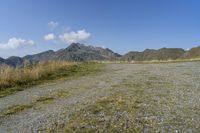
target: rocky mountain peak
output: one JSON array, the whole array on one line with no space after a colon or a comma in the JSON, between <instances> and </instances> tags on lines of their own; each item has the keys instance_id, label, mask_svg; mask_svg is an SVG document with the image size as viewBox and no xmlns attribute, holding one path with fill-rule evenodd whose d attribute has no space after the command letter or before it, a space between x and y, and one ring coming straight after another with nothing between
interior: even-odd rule
<instances>
[{"instance_id":1,"label":"rocky mountain peak","mask_svg":"<svg viewBox=\"0 0 200 133\"><path fill-rule=\"evenodd\" d=\"M85 46L79 43L73 43L65 49L68 51L73 52L74 50L74 52L80 49L81 49L81 47Z\"/></svg>"}]
</instances>

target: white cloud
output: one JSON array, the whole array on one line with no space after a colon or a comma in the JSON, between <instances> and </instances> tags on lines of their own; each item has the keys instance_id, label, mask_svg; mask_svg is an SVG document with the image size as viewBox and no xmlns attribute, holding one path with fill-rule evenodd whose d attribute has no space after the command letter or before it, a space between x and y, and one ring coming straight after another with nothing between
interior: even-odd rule
<instances>
[{"instance_id":1,"label":"white cloud","mask_svg":"<svg viewBox=\"0 0 200 133\"><path fill-rule=\"evenodd\" d=\"M48 23L48 27L52 30L53 30L60 24L57 22L51 21L49 22Z\"/></svg>"},{"instance_id":2,"label":"white cloud","mask_svg":"<svg viewBox=\"0 0 200 133\"><path fill-rule=\"evenodd\" d=\"M0 43L0 49L13 49L23 46L31 46L35 44L34 41L30 40L20 39L22 38L18 38L12 37L14 38L10 38L7 43Z\"/></svg>"},{"instance_id":3,"label":"white cloud","mask_svg":"<svg viewBox=\"0 0 200 133\"><path fill-rule=\"evenodd\" d=\"M192 48L187 48L184 50L188 51Z\"/></svg>"},{"instance_id":4,"label":"white cloud","mask_svg":"<svg viewBox=\"0 0 200 133\"><path fill-rule=\"evenodd\" d=\"M75 32L76 31L68 31L67 33L67 31L60 35L59 34L57 38L53 33L51 33L49 34L44 36L44 40L49 41L54 41L63 43L68 44L75 43L79 42L79 43L87 41L91 35L88 31L87 33L85 29L81 29L83 30L79 30Z\"/></svg>"},{"instance_id":5,"label":"white cloud","mask_svg":"<svg viewBox=\"0 0 200 133\"><path fill-rule=\"evenodd\" d=\"M49 33L51 34L48 34L44 36L44 40L48 41L55 40L56 37L55 36L53 33Z\"/></svg>"},{"instance_id":6,"label":"white cloud","mask_svg":"<svg viewBox=\"0 0 200 133\"><path fill-rule=\"evenodd\" d=\"M69 44L70 43L83 42L87 40L91 35L91 34L85 31L85 29L81 30L76 31L78 32L70 31L72 32L65 32L64 34L60 35L59 34L59 38L61 42Z\"/></svg>"}]
</instances>

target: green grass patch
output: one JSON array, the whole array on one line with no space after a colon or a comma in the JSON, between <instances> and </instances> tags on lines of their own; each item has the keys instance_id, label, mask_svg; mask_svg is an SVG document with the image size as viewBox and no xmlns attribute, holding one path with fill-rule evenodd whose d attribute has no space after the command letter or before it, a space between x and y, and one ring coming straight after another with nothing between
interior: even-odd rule
<instances>
[{"instance_id":1,"label":"green grass patch","mask_svg":"<svg viewBox=\"0 0 200 133\"><path fill-rule=\"evenodd\" d=\"M68 91L64 90L61 90L56 93L56 97L61 98L65 98L70 96L70 93Z\"/></svg>"},{"instance_id":2,"label":"green grass patch","mask_svg":"<svg viewBox=\"0 0 200 133\"><path fill-rule=\"evenodd\" d=\"M65 128L64 127L65 132L86 132L90 133L95 132L108 132L113 133L118 132L133 131L132 127L133 129L135 124L131 123L134 122L134 117L138 110L139 110L139 106L140 102L139 103L132 97L127 96L123 94L114 94L114 95L100 99L93 104L88 106L80 111L80 112L74 114Z\"/></svg>"},{"instance_id":3,"label":"green grass patch","mask_svg":"<svg viewBox=\"0 0 200 133\"><path fill-rule=\"evenodd\" d=\"M6 116L8 116L16 114L23 111L24 110L30 108L32 108L32 105L17 105L10 107L6 109L1 112L0 113L0 118Z\"/></svg>"},{"instance_id":4,"label":"green grass patch","mask_svg":"<svg viewBox=\"0 0 200 133\"><path fill-rule=\"evenodd\" d=\"M45 102L54 100L54 98L52 97L40 97L40 98L35 101L38 102Z\"/></svg>"},{"instance_id":5,"label":"green grass patch","mask_svg":"<svg viewBox=\"0 0 200 133\"><path fill-rule=\"evenodd\" d=\"M33 102L29 104L25 105L16 105L9 107L5 109L0 112L0 118L5 117L12 115L18 114L18 113L22 112L27 109L34 108L40 105L41 104L47 104L53 101L55 98L46 96L47 97L43 96L45 97L41 97L36 100Z\"/></svg>"}]
</instances>

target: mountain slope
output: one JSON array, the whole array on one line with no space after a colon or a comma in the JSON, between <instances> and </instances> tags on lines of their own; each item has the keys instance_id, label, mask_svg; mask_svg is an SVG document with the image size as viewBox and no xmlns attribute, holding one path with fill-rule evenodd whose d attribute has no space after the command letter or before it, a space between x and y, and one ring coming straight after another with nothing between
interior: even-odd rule
<instances>
[{"instance_id":1,"label":"mountain slope","mask_svg":"<svg viewBox=\"0 0 200 133\"><path fill-rule=\"evenodd\" d=\"M32 55L28 55L22 58L25 64L27 63L28 64L32 64L36 63L40 61L46 61L51 59L52 57L53 55L54 57L55 52L52 50L48 50L50 51L46 51L38 54Z\"/></svg>"},{"instance_id":2,"label":"mountain slope","mask_svg":"<svg viewBox=\"0 0 200 133\"><path fill-rule=\"evenodd\" d=\"M0 64L6 63L5 62L5 60L4 59L0 57Z\"/></svg>"},{"instance_id":3,"label":"mountain slope","mask_svg":"<svg viewBox=\"0 0 200 133\"><path fill-rule=\"evenodd\" d=\"M147 49L142 52L138 52L134 51L128 53L124 55L122 59L124 60L128 60L128 61L132 60L137 61L142 61L159 60L166 60L170 59L174 60L176 59L183 58L181 57L185 54L185 50L180 48L164 48L157 50L151 49Z\"/></svg>"},{"instance_id":4,"label":"mountain slope","mask_svg":"<svg viewBox=\"0 0 200 133\"><path fill-rule=\"evenodd\" d=\"M12 56L8 58L4 61L5 64L16 67L19 66L21 66L23 64L24 60L21 58L16 56Z\"/></svg>"},{"instance_id":5,"label":"mountain slope","mask_svg":"<svg viewBox=\"0 0 200 133\"><path fill-rule=\"evenodd\" d=\"M5 64L16 67L17 66L22 66L26 64L34 64L41 61L56 60L76 61L80 61L99 60L115 60L119 57L121 57L122 56L116 53L107 48L105 49L100 47L86 46L82 44L77 43L73 43L65 49L61 49L57 51L54 52L53 50L46 51L38 54L32 55L28 55L22 58L13 56L6 59L4 59L0 58L0 64Z\"/></svg>"},{"instance_id":6,"label":"mountain slope","mask_svg":"<svg viewBox=\"0 0 200 133\"><path fill-rule=\"evenodd\" d=\"M111 50L107 48L95 47L91 46L87 46L83 44L77 43L72 43L72 44L67 47L67 48L56 51L51 50L36 54L32 55L28 55L23 57L19 57L13 56L6 59L0 58L0 65L2 64L6 64L14 67L21 66L28 64L33 64L37 63L41 61L56 60L77 61L81 61L102 60L114 60L135 61L142 61L161 60L167 60L172 59L170 60L183 59L187 59L200 58L200 46L198 47L193 48L187 51L183 49L179 48L162 48L157 50L151 49L147 49L142 52L134 51L129 52L123 56L119 54L115 53Z\"/></svg>"},{"instance_id":7,"label":"mountain slope","mask_svg":"<svg viewBox=\"0 0 200 133\"><path fill-rule=\"evenodd\" d=\"M68 47L65 49L64 49L57 51L53 57L53 59L67 60L72 61L77 61L94 60L104 60L117 59L115 58L120 57L120 55L115 53L112 51L108 49L104 49L99 47L86 46L82 44L77 43L73 43Z\"/></svg>"},{"instance_id":8,"label":"mountain slope","mask_svg":"<svg viewBox=\"0 0 200 133\"><path fill-rule=\"evenodd\" d=\"M186 59L193 58L200 58L200 46L196 47L195 47L191 49L185 53L184 58L188 58Z\"/></svg>"}]
</instances>

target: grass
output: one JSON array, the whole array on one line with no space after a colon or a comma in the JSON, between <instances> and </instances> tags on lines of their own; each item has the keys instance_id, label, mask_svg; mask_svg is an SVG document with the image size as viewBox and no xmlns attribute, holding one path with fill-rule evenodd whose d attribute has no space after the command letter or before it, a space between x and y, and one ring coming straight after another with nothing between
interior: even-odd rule
<instances>
[{"instance_id":1,"label":"grass","mask_svg":"<svg viewBox=\"0 0 200 133\"><path fill-rule=\"evenodd\" d=\"M38 98L31 103L30 104L22 105L16 105L6 108L0 112L0 118L12 115L17 114L27 109L28 109L32 108L36 110L41 108L44 105L52 103L55 99L65 98L71 95L70 94L68 91L61 90L63 91L58 91L55 95L51 96L43 96Z\"/></svg>"},{"instance_id":2,"label":"grass","mask_svg":"<svg viewBox=\"0 0 200 133\"><path fill-rule=\"evenodd\" d=\"M159 107L165 106L166 104L172 107L174 103L169 103L168 101L174 102L169 98L166 102L164 99L168 98L168 86L159 84L158 80L159 81L164 79L151 75L153 76L147 76L143 83L139 81L135 82L130 79L126 79L121 83L117 85L112 86L115 93L109 96L101 98L72 115L68 123L64 128L65 132L86 132L90 133L97 132L107 132L111 133L122 132L145 132L146 129L148 133L149 132L154 132L158 129L154 128L159 126L156 124L161 116L161 119L165 111L159 111ZM153 99L158 97L163 98L160 103L155 99ZM156 95L155 92L149 93L148 92L154 91L154 88L160 88L161 86L162 90L156 89ZM153 83L148 80L154 80ZM164 128L163 130L169 131ZM172 86L169 86L170 87L172 90ZM169 123L170 123L170 121L166 121Z\"/></svg>"},{"instance_id":3,"label":"grass","mask_svg":"<svg viewBox=\"0 0 200 133\"><path fill-rule=\"evenodd\" d=\"M53 97L40 97L40 98L35 101L38 102L43 102L55 100L54 99Z\"/></svg>"},{"instance_id":4,"label":"grass","mask_svg":"<svg viewBox=\"0 0 200 133\"><path fill-rule=\"evenodd\" d=\"M0 113L0 119L2 117L11 115L21 112L26 109L31 108L32 108L32 105L17 105L10 107L4 110Z\"/></svg>"},{"instance_id":5,"label":"grass","mask_svg":"<svg viewBox=\"0 0 200 133\"><path fill-rule=\"evenodd\" d=\"M55 99L54 97L44 96L45 97L41 97L36 100L33 102L29 104L25 105L16 105L9 107L5 109L0 112L0 118L12 115L17 114L27 109L34 108L36 109L36 105L37 106L40 104L48 104L48 103L53 101Z\"/></svg>"},{"instance_id":6,"label":"grass","mask_svg":"<svg viewBox=\"0 0 200 133\"><path fill-rule=\"evenodd\" d=\"M90 133L95 132L108 132L112 133L116 132L133 131L132 129L134 126L134 117L139 110L139 105L141 102L134 97L128 96L124 94L121 92L117 93L115 93L115 94L108 97L105 97L98 100L93 104L88 106L77 113L73 115L69 122L65 128L65 132L86 132Z\"/></svg>"},{"instance_id":7,"label":"grass","mask_svg":"<svg viewBox=\"0 0 200 133\"><path fill-rule=\"evenodd\" d=\"M68 79L66 78L73 78L82 76L94 73L99 72L102 66L101 64L89 62L80 63L72 62L56 61L52 61L50 62L46 62L40 63L36 65L28 66L21 68L14 68L7 66L1 66L0 69L0 98L12 94L16 92L21 91L28 87L46 82L62 78Z\"/></svg>"},{"instance_id":8,"label":"grass","mask_svg":"<svg viewBox=\"0 0 200 133\"><path fill-rule=\"evenodd\" d=\"M70 116L69 120L66 125L62 126L64 125L57 123L54 124L59 128L51 128L47 131L51 133L56 132L67 132L65 133L71 132L69 133L78 132L82 133L88 132L86 133L101 132L107 132L111 133L120 132L125 132L142 131L142 126L141 125L137 126L138 122L136 122L136 114L140 111L141 111L142 98L144 98L145 97L141 97L144 93L143 88L142 90L143 85L141 84L136 84L129 82L125 82L127 83L121 84L121 83L115 86L112 86L113 90L115 93L109 96L103 97L98 99L91 104L85 107L74 113ZM116 91L116 88L123 88L122 90L118 89ZM145 84L145 88L149 86ZM123 90L126 89L126 91Z\"/></svg>"},{"instance_id":9,"label":"grass","mask_svg":"<svg viewBox=\"0 0 200 133\"><path fill-rule=\"evenodd\" d=\"M200 58L195 58L191 59L182 59L170 60L172 59L164 60L157 60L143 61L133 61L135 60L127 61L122 60L116 61L94 61L100 63L111 64L115 63L120 64L120 63L124 64L128 63L129 64L155 64L168 63L172 63L187 62L193 62L200 61Z\"/></svg>"},{"instance_id":10,"label":"grass","mask_svg":"<svg viewBox=\"0 0 200 133\"><path fill-rule=\"evenodd\" d=\"M59 91L56 93L56 97L61 98L65 98L70 96L70 92L69 92L65 90L60 90L62 91Z\"/></svg>"},{"instance_id":11,"label":"grass","mask_svg":"<svg viewBox=\"0 0 200 133\"><path fill-rule=\"evenodd\" d=\"M75 104L72 112L68 111L64 112L66 114L59 115L58 119L52 121L51 125L41 128L40 132L64 132L68 133L79 132L86 132L90 133L97 132L108 132L112 133L119 132L187 132L199 132L199 105L198 103L199 99L198 94L199 90L197 86L199 80L199 73L190 69L185 69L185 67L180 68L179 64L173 64L175 68L168 69L168 65L164 70L162 65L156 66L160 69L152 69L152 67L138 69L136 73L131 71L128 76L121 79L121 82L111 85L106 92L109 95L99 95L99 97L93 98L85 104L79 103ZM46 105L46 101L51 101L57 98L64 98L73 95L69 90L62 90L50 97L43 97L31 106L34 109L40 105ZM189 64L199 71L199 63ZM16 109L16 113L29 108L30 104L26 109ZM188 73L192 75L187 79L188 81L184 80L189 76L183 76ZM197 79L190 78L195 76ZM72 90L76 91L78 90L74 89ZM10 107L9 110L13 110Z\"/></svg>"}]
</instances>

